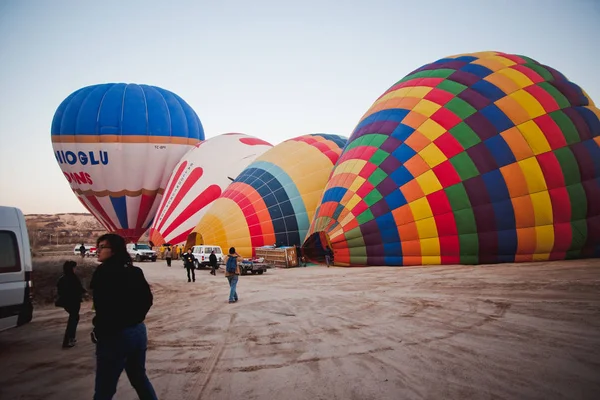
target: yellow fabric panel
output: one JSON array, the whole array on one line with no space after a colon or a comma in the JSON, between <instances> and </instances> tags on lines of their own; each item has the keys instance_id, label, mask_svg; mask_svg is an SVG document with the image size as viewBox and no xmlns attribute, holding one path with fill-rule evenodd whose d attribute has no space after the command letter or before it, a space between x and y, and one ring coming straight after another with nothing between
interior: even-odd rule
<instances>
[{"instance_id":1,"label":"yellow fabric panel","mask_svg":"<svg viewBox=\"0 0 600 400\"><path fill-rule=\"evenodd\" d=\"M406 86L408 87L403 87L386 94L376 101L376 104L382 102L394 99L395 98L401 98L408 97L419 98L421 99L427 95L434 88L425 86Z\"/></svg>"},{"instance_id":2,"label":"yellow fabric panel","mask_svg":"<svg viewBox=\"0 0 600 400\"><path fill-rule=\"evenodd\" d=\"M362 200L361 197L356 194L355 193L349 201L345 205L345 207L350 210L351 210Z\"/></svg>"},{"instance_id":3,"label":"yellow fabric panel","mask_svg":"<svg viewBox=\"0 0 600 400\"><path fill-rule=\"evenodd\" d=\"M439 238L435 238L421 239L421 253L423 257L430 256L440 256L440 249Z\"/></svg>"},{"instance_id":4,"label":"yellow fabric panel","mask_svg":"<svg viewBox=\"0 0 600 400\"><path fill-rule=\"evenodd\" d=\"M441 107L440 105L434 102L424 99L422 99L413 109L412 111L417 112L427 117L431 117L434 113L440 109Z\"/></svg>"},{"instance_id":5,"label":"yellow fabric panel","mask_svg":"<svg viewBox=\"0 0 600 400\"><path fill-rule=\"evenodd\" d=\"M547 190L547 187L543 173L539 164L535 156L527 159L518 162L518 163L523 171L527 184L529 191L531 194Z\"/></svg>"},{"instance_id":6,"label":"yellow fabric panel","mask_svg":"<svg viewBox=\"0 0 600 400\"><path fill-rule=\"evenodd\" d=\"M421 264L424 265L440 265L441 263L441 257L439 256L422 256L422 260Z\"/></svg>"},{"instance_id":7,"label":"yellow fabric panel","mask_svg":"<svg viewBox=\"0 0 600 400\"><path fill-rule=\"evenodd\" d=\"M502 69L506 68L506 65L493 58L483 58L476 60L471 63L481 65L493 71L498 71Z\"/></svg>"},{"instance_id":8,"label":"yellow fabric panel","mask_svg":"<svg viewBox=\"0 0 600 400\"><path fill-rule=\"evenodd\" d=\"M524 123L517 126L517 127L527 142L533 153L536 155L548 152L552 150L545 136L539 127L534 121L529 121Z\"/></svg>"},{"instance_id":9,"label":"yellow fabric panel","mask_svg":"<svg viewBox=\"0 0 600 400\"><path fill-rule=\"evenodd\" d=\"M554 246L554 227L551 225L547 225L543 226L536 226L536 240L537 240L535 253L538 254L550 253Z\"/></svg>"},{"instance_id":10,"label":"yellow fabric panel","mask_svg":"<svg viewBox=\"0 0 600 400\"><path fill-rule=\"evenodd\" d=\"M549 258L550 254L548 253L536 253L534 254L533 255L531 261L537 262L542 261L547 261Z\"/></svg>"},{"instance_id":11,"label":"yellow fabric panel","mask_svg":"<svg viewBox=\"0 0 600 400\"><path fill-rule=\"evenodd\" d=\"M497 73L504 75L516 83L520 88L524 88L533 85L533 81L524 74L517 70L510 68L506 68L499 71Z\"/></svg>"},{"instance_id":12,"label":"yellow fabric panel","mask_svg":"<svg viewBox=\"0 0 600 400\"><path fill-rule=\"evenodd\" d=\"M445 58L457 58L465 56L471 57L475 57L479 59L484 59L490 57L492 57L498 55L498 52L494 51L480 51L482 52L467 53L463 53L451 56Z\"/></svg>"},{"instance_id":13,"label":"yellow fabric panel","mask_svg":"<svg viewBox=\"0 0 600 400\"><path fill-rule=\"evenodd\" d=\"M349 173L354 175L358 175L368 161L364 160L352 159L351 160L347 160L338 165L335 169L333 173L332 177L344 173Z\"/></svg>"},{"instance_id":14,"label":"yellow fabric panel","mask_svg":"<svg viewBox=\"0 0 600 400\"><path fill-rule=\"evenodd\" d=\"M553 212L551 200L550 196L548 191L544 191L540 192L531 194L531 200L533 205L535 217L535 226L552 225L553 223Z\"/></svg>"},{"instance_id":15,"label":"yellow fabric panel","mask_svg":"<svg viewBox=\"0 0 600 400\"><path fill-rule=\"evenodd\" d=\"M510 97L514 98L528 113L532 119L540 116L546 114L545 110L536 98L526 91L524 90L519 90L510 94Z\"/></svg>"},{"instance_id":16,"label":"yellow fabric panel","mask_svg":"<svg viewBox=\"0 0 600 400\"><path fill-rule=\"evenodd\" d=\"M437 191L442 190L442 186L434 172L431 170L429 170L424 173L416 178L415 179L419 184L424 194L427 195Z\"/></svg>"},{"instance_id":17,"label":"yellow fabric panel","mask_svg":"<svg viewBox=\"0 0 600 400\"><path fill-rule=\"evenodd\" d=\"M320 203L323 194L322 191L322 187L320 191L315 191L309 192L303 195L302 196L305 207L307 214L308 221L310 222L314 216L317 207Z\"/></svg>"},{"instance_id":18,"label":"yellow fabric panel","mask_svg":"<svg viewBox=\"0 0 600 400\"><path fill-rule=\"evenodd\" d=\"M433 120L428 118L424 123L419 126L418 131L426 137L431 141L433 141L439 137L446 132L446 129Z\"/></svg>"},{"instance_id":19,"label":"yellow fabric panel","mask_svg":"<svg viewBox=\"0 0 600 400\"><path fill-rule=\"evenodd\" d=\"M498 72L494 72L494 73L487 76L483 79L500 88L504 93L508 94L512 93L521 89L521 88L518 84L508 77Z\"/></svg>"},{"instance_id":20,"label":"yellow fabric panel","mask_svg":"<svg viewBox=\"0 0 600 400\"><path fill-rule=\"evenodd\" d=\"M416 200L410 203L409 204L415 221L427 218L433 216L433 214L428 201L426 197L421 198Z\"/></svg>"},{"instance_id":21,"label":"yellow fabric panel","mask_svg":"<svg viewBox=\"0 0 600 400\"><path fill-rule=\"evenodd\" d=\"M598 144L596 145L600 146L600 136L598 136L594 138L594 141Z\"/></svg>"},{"instance_id":22,"label":"yellow fabric panel","mask_svg":"<svg viewBox=\"0 0 600 400\"><path fill-rule=\"evenodd\" d=\"M349 185L348 191L353 192L355 193L362 185L366 180L366 179L358 175L354 177L354 180L350 186Z\"/></svg>"},{"instance_id":23,"label":"yellow fabric panel","mask_svg":"<svg viewBox=\"0 0 600 400\"><path fill-rule=\"evenodd\" d=\"M416 221L416 224L420 239L434 238L438 237L438 234L436 222L433 217L429 217L421 220Z\"/></svg>"},{"instance_id":24,"label":"yellow fabric panel","mask_svg":"<svg viewBox=\"0 0 600 400\"><path fill-rule=\"evenodd\" d=\"M433 143L431 143L419 152L420 155L427 164L432 168L438 165L447 160L447 158L443 152Z\"/></svg>"},{"instance_id":25,"label":"yellow fabric panel","mask_svg":"<svg viewBox=\"0 0 600 400\"><path fill-rule=\"evenodd\" d=\"M508 67L515 65L516 65L516 62L508 58L503 57L501 54L497 54L497 55L489 57L492 60L498 61L500 63Z\"/></svg>"}]
</instances>

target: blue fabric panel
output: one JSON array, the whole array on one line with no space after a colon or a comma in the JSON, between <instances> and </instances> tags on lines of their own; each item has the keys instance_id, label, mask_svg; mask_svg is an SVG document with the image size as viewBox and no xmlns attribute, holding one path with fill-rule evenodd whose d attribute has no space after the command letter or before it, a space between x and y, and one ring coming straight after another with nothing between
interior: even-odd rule
<instances>
[{"instance_id":1,"label":"blue fabric panel","mask_svg":"<svg viewBox=\"0 0 600 400\"><path fill-rule=\"evenodd\" d=\"M127 211L126 196L119 197L110 197L111 202L113 206L115 212L117 216L122 229L127 229L130 227L128 226Z\"/></svg>"}]
</instances>

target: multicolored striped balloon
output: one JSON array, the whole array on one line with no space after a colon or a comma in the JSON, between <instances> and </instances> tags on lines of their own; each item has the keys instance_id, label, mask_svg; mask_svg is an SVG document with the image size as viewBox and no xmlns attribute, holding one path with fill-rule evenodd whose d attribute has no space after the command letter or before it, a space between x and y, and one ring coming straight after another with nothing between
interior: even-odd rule
<instances>
[{"instance_id":1,"label":"multicolored striped balloon","mask_svg":"<svg viewBox=\"0 0 600 400\"><path fill-rule=\"evenodd\" d=\"M255 137L239 133L228 133L211 138L197 144L195 148L186 153L175 167L168 184L150 231L150 240L156 245L161 245L165 243L176 244L185 243L190 233L212 202L218 198L229 185L242 171L246 167L259 156L274 146L269 143Z\"/></svg>"},{"instance_id":2,"label":"multicolored striped balloon","mask_svg":"<svg viewBox=\"0 0 600 400\"><path fill-rule=\"evenodd\" d=\"M342 136L323 134L310 134L288 140L270 149L248 166L208 209L192 233L196 235L194 243L219 245L224 249L234 246L240 255L248 257L253 255L253 248L268 245L293 245L300 246L304 240L316 208L332 170L347 140Z\"/></svg>"},{"instance_id":3,"label":"multicolored striped balloon","mask_svg":"<svg viewBox=\"0 0 600 400\"><path fill-rule=\"evenodd\" d=\"M496 52L482 52L448 57L419 68L392 86L377 100L359 122L333 172L309 231L310 238L321 236L334 250L336 264L350 266L373 265L469 264L550 260L600 255L600 112L583 90L560 73L527 57ZM316 242L311 239L304 246Z\"/></svg>"},{"instance_id":4,"label":"multicolored striped balloon","mask_svg":"<svg viewBox=\"0 0 600 400\"><path fill-rule=\"evenodd\" d=\"M77 198L98 220L109 231L118 233L130 241L137 241L151 224L173 168L182 156L204 137L204 132L198 116L184 100L170 91L153 86L121 83L109 83L85 87L74 92L61 103L54 116L51 133L52 143L56 159Z\"/></svg>"}]
</instances>

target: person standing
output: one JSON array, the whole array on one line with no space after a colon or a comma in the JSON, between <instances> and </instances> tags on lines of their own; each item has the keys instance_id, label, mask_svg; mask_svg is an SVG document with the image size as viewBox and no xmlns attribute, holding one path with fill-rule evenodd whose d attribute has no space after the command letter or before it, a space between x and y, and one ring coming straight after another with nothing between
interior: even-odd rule
<instances>
[{"instance_id":1,"label":"person standing","mask_svg":"<svg viewBox=\"0 0 600 400\"><path fill-rule=\"evenodd\" d=\"M238 296L236 291L238 279L240 272L238 262L239 254L237 254L235 248L231 247L227 256L226 261L226 266L225 277L228 279L230 287L229 304L234 303L238 301Z\"/></svg>"},{"instance_id":2,"label":"person standing","mask_svg":"<svg viewBox=\"0 0 600 400\"><path fill-rule=\"evenodd\" d=\"M211 266L211 271L210 273L215 276L216 276L217 262L217 258L213 250L210 255L209 258L209 262Z\"/></svg>"},{"instance_id":3,"label":"person standing","mask_svg":"<svg viewBox=\"0 0 600 400\"><path fill-rule=\"evenodd\" d=\"M93 301L96 314L93 320L94 329L92 333L92 340L96 345L96 371L94 400L110 400L116 392L119 378L124 369L139 398L143 400L154 400L158 398L146 373L147 331L144 320L153 303L153 295L141 269L132 265L132 261L127 251L124 238L116 234L104 234L97 239L97 259L101 263L93 274L90 286L93 291Z\"/></svg>"},{"instance_id":4,"label":"person standing","mask_svg":"<svg viewBox=\"0 0 600 400\"><path fill-rule=\"evenodd\" d=\"M195 282L195 263L196 259L194 255L192 253L192 249L188 248L187 252L182 255L183 263L184 261L184 266L187 270L187 274L188 282ZM190 280L190 276L191 274L191 278Z\"/></svg>"},{"instance_id":5,"label":"person standing","mask_svg":"<svg viewBox=\"0 0 600 400\"><path fill-rule=\"evenodd\" d=\"M331 265L333 265L334 259L334 255L332 249L328 246L327 245L325 252L325 260L328 268Z\"/></svg>"},{"instance_id":6,"label":"person standing","mask_svg":"<svg viewBox=\"0 0 600 400\"><path fill-rule=\"evenodd\" d=\"M86 248L84 244L82 243L80 247L79 248L80 253L82 260L85 256L86 252Z\"/></svg>"},{"instance_id":7,"label":"person standing","mask_svg":"<svg viewBox=\"0 0 600 400\"><path fill-rule=\"evenodd\" d=\"M165 253L165 257L167 264L168 267L171 267L172 255L171 248L169 247L167 247Z\"/></svg>"},{"instance_id":8,"label":"person standing","mask_svg":"<svg viewBox=\"0 0 600 400\"><path fill-rule=\"evenodd\" d=\"M57 283L57 288L58 298L56 304L65 309L69 315L67 325L63 339L62 348L70 348L76 345L76 332L79 320L79 315L83 294L86 292L82 285L80 280L75 273L74 270L77 265L75 261L68 260L63 264L63 274L59 279Z\"/></svg>"}]
</instances>

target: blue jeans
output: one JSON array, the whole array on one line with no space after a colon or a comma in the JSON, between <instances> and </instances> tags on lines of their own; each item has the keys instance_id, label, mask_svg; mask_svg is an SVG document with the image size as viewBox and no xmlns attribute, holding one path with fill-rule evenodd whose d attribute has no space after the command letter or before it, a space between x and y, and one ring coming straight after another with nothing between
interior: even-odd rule
<instances>
[{"instance_id":1,"label":"blue jeans","mask_svg":"<svg viewBox=\"0 0 600 400\"><path fill-rule=\"evenodd\" d=\"M228 276L227 278L229 282L230 286L230 292L229 301L237 301L238 299L236 288L238 280L238 275L234 275L232 276Z\"/></svg>"},{"instance_id":2,"label":"blue jeans","mask_svg":"<svg viewBox=\"0 0 600 400\"><path fill-rule=\"evenodd\" d=\"M99 337L96 346L96 375L94 400L110 400L116 392L119 378L124 368L132 386L136 391L140 400L156 400L157 396L147 376L145 367L147 344L147 333L145 324L141 323L111 335Z\"/></svg>"}]
</instances>

